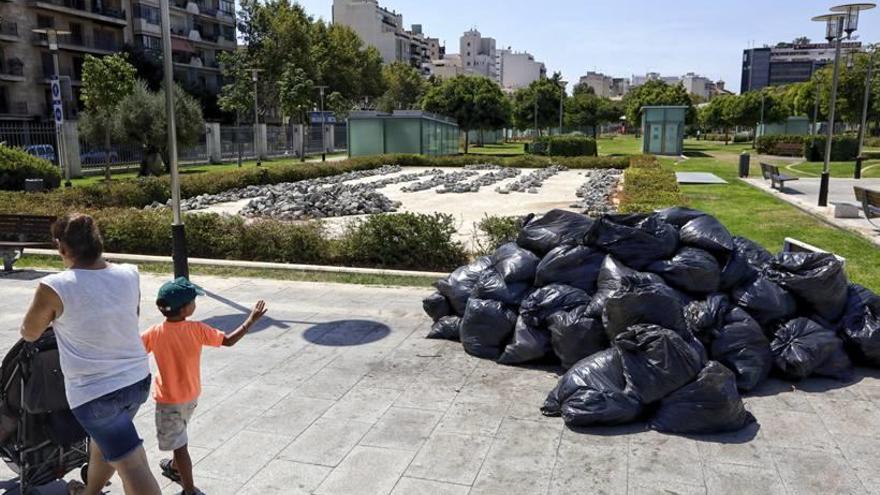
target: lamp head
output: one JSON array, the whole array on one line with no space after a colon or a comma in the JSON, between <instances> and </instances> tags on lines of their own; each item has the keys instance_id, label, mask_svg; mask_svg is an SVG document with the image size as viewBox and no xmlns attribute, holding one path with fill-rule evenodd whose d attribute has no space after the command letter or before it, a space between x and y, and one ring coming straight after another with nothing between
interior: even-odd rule
<instances>
[{"instance_id":1,"label":"lamp head","mask_svg":"<svg viewBox=\"0 0 880 495\"><path fill-rule=\"evenodd\" d=\"M872 3L854 3L852 4L846 4L833 7L829 10L834 13L839 13L845 15L844 26L843 30L846 32L848 37L858 29L859 15L861 11L873 9L877 5Z\"/></svg>"},{"instance_id":2,"label":"lamp head","mask_svg":"<svg viewBox=\"0 0 880 495\"><path fill-rule=\"evenodd\" d=\"M843 36L844 27L846 22L846 15L839 13L829 13L812 18L813 21L826 23L826 32L825 37L829 43Z\"/></svg>"}]
</instances>

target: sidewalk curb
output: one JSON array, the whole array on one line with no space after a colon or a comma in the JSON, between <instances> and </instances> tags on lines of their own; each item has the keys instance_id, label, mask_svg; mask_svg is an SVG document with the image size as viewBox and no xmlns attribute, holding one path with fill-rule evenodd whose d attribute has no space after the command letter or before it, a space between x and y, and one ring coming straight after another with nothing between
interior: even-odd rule
<instances>
[{"instance_id":1,"label":"sidewalk curb","mask_svg":"<svg viewBox=\"0 0 880 495\"><path fill-rule=\"evenodd\" d=\"M400 270L313 265L280 263L209 259L199 258L189 258L189 264L194 265L239 268L263 269L350 274L413 277L445 278L449 273ZM173 263L171 256L158 256L112 253L104 253L103 258L113 261L140 263ZM61 257L56 250L48 249L28 249L25 254L31 254Z\"/></svg>"}]
</instances>

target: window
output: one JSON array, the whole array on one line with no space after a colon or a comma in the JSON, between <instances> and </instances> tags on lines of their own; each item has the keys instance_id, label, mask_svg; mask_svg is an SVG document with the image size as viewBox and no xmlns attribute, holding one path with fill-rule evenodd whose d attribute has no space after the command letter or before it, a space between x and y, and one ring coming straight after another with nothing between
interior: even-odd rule
<instances>
[{"instance_id":1,"label":"window","mask_svg":"<svg viewBox=\"0 0 880 495\"><path fill-rule=\"evenodd\" d=\"M49 16L39 15L37 17L37 24L38 28L49 28L54 27L54 18Z\"/></svg>"},{"instance_id":2,"label":"window","mask_svg":"<svg viewBox=\"0 0 880 495\"><path fill-rule=\"evenodd\" d=\"M53 58L49 52L41 52L41 63L44 77L48 78L52 76L54 72Z\"/></svg>"},{"instance_id":3,"label":"window","mask_svg":"<svg viewBox=\"0 0 880 495\"><path fill-rule=\"evenodd\" d=\"M137 42L143 49L148 50L161 51L161 39L158 37L146 35L142 35L137 38Z\"/></svg>"},{"instance_id":4,"label":"window","mask_svg":"<svg viewBox=\"0 0 880 495\"><path fill-rule=\"evenodd\" d=\"M83 45L83 34L82 25L78 23L70 23L69 28L70 26L70 38L73 43L79 45Z\"/></svg>"},{"instance_id":5,"label":"window","mask_svg":"<svg viewBox=\"0 0 880 495\"><path fill-rule=\"evenodd\" d=\"M235 28L236 27L232 26L223 25L221 28L223 38L230 41L235 41L236 37Z\"/></svg>"},{"instance_id":6,"label":"window","mask_svg":"<svg viewBox=\"0 0 880 495\"><path fill-rule=\"evenodd\" d=\"M234 15L235 10L234 5L234 1L228 0L220 0L220 11L227 14L231 16Z\"/></svg>"},{"instance_id":7,"label":"window","mask_svg":"<svg viewBox=\"0 0 880 495\"><path fill-rule=\"evenodd\" d=\"M82 57L73 57L73 62L74 80L82 80L82 71L84 60Z\"/></svg>"},{"instance_id":8,"label":"window","mask_svg":"<svg viewBox=\"0 0 880 495\"><path fill-rule=\"evenodd\" d=\"M155 25L160 25L160 12L157 7L141 4L134 4L133 9L134 17L142 19L148 23Z\"/></svg>"}]
</instances>

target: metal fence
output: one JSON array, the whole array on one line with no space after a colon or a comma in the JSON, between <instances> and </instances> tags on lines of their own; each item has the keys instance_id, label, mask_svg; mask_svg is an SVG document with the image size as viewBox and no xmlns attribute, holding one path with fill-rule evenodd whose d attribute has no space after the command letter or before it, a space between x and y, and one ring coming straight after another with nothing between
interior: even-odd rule
<instances>
[{"instance_id":1,"label":"metal fence","mask_svg":"<svg viewBox=\"0 0 880 495\"><path fill-rule=\"evenodd\" d=\"M256 156L255 150L254 131L253 126L226 126L221 128L221 156L223 160L232 160L238 157L240 152L242 157L251 159Z\"/></svg>"},{"instance_id":2,"label":"metal fence","mask_svg":"<svg viewBox=\"0 0 880 495\"><path fill-rule=\"evenodd\" d=\"M337 123L334 127L334 151L347 151L347 127L346 123Z\"/></svg>"},{"instance_id":3,"label":"metal fence","mask_svg":"<svg viewBox=\"0 0 880 495\"><path fill-rule=\"evenodd\" d=\"M0 141L7 146L20 148L35 156L46 159L58 166L58 151L56 130L54 123L6 122L0 122Z\"/></svg>"},{"instance_id":4,"label":"metal fence","mask_svg":"<svg viewBox=\"0 0 880 495\"><path fill-rule=\"evenodd\" d=\"M80 159L82 170L87 173L97 170L103 170L106 165L108 153L112 169L116 171L136 169L140 167L144 153L141 145L112 143L108 149L103 143L92 143L80 136ZM178 163L183 164L208 163L207 143L203 132L196 145L190 146L178 146Z\"/></svg>"},{"instance_id":5,"label":"metal fence","mask_svg":"<svg viewBox=\"0 0 880 495\"><path fill-rule=\"evenodd\" d=\"M292 128L289 126L283 126L267 125L266 130L267 147L266 154L273 157L292 155L299 151L292 149Z\"/></svg>"}]
</instances>

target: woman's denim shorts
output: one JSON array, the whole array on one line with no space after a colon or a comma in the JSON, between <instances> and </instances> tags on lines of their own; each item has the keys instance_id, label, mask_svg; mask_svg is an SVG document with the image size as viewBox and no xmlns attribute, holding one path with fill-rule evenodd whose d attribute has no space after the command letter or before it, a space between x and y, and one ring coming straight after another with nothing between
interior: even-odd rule
<instances>
[{"instance_id":1,"label":"woman's denim shorts","mask_svg":"<svg viewBox=\"0 0 880 495\"><path fill-rule=\"evenodd\" d=\"M72 409L72 413L83 428L102 451L104 458L107 462L114 462L122 459L141 446L142 441L137 432L133 421L140 407L149 397L151 379L149 374L145 379Z\"/></svg>"}]
</instances>

